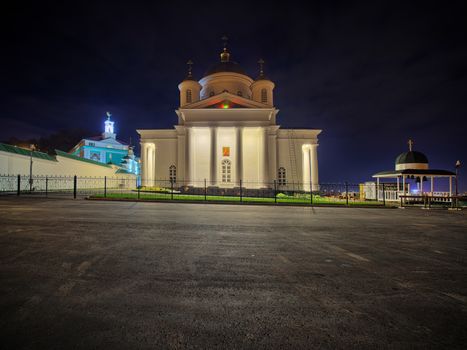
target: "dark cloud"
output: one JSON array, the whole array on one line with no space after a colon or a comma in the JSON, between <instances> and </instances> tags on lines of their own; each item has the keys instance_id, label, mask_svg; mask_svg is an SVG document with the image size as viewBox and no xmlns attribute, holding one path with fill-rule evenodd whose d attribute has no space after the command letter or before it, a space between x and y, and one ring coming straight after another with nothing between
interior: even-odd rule
<instances>
[{"instance_id":1,"label":"dark cloud","mask_svg":"<svg viewBox=\"0 0 467 350\"><path fill-rule=\"evenodd\" d=\"M257 74L256 62L260 56L266 60L267 73L276 83L275 103L280 110L279 123L285 127L314 127L323 129L320 141L320 174L323 181L359 181L367 179L371 173L392 167L395 156L406 148L406 138L414 137L416 148L428 154L432 166L452 168L456 159L466 160L466 104L467 62L465 14L467 8L463 1L435 2L311 2L304 4L288 2L273 6L271 2L249 4L230 2L197 3L175 2L97 2L36 3L5 6L2 34L0 116L3 122L0 138L42 136L69 126L100 132L105 111L110 109L117 120L119 135L123 140L136 139L136 128L167 128L176 123L175 110L178 102L178 84L185 74L185 63L189 57L195 61L194 72L198 78L217 60L221 45L219 38L225 33L230 36L232 55L253 77Z\"/></svg>"}]
</instances>

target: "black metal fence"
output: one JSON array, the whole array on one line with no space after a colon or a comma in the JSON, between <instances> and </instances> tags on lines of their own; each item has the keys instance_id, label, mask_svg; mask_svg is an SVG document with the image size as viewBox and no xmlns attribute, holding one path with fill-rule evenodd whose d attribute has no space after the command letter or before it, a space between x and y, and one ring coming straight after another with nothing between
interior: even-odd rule
<instances>
[{"instance_id":1,"label":"black metal fence","mask_svg":"<svg viewBox=\"0 0 467 350\"><path fill-rule=\"evenodd\" d=\"M0 193L20 196L24 195L50 197L80 198L85 197L130 200L169 200L194 201L242 202L280 204L313 205L384 205L389 204L383 199L377 197L378 189L373 185L369 185L346 183L324 183L319 185L299 182L280 182L275 180L265 183L243 181L224 183L217 182L213 183L208 180L190 181L153 180L119 177L33 176L31 180L28 176L22 176L0 175ZM384 193L384 183L382 187Z\"/></svg>"},{"instance_id":2,"label":"black metal fence","mask_svg":"<svg viewBox=\"0 0 467 350\"><path fill-rule=\"evenodd\" d=\"M31 179L27 176L0 175L0 194L20 196L24 195L44 197L77 198L103 198L111 199L161 201L165 200L199 202L203 201L222 202L234 202L299 205L382 206L412 206L416 205L430 208L437 206L451 207L464 205L466 199L459 196L436 196L428 194L418 195L405 195L394 190L394 185L382 183L378 184L372 183L358 184L345 182L341 183L326 183L314 184L298 182L280 182L275 180L265 183L243 181L224 183L213 183L208 180L190 181L153 180L141 179L133 177L88 177L66 176L35 176Z\"/></svg>"}]
</instances>

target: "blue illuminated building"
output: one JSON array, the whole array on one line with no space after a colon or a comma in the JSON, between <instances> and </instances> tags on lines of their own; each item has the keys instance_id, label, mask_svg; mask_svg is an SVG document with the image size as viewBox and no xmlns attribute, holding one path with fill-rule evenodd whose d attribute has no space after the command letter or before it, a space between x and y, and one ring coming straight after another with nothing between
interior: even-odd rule
<instances>
[{"instance_id":1,"label":"blue illuminated building","mask_svg":"<svg viewBox=\"0 0 467 350\"><path fill-rule=\"evenodd\" d=\"M122 170L139 175L140 173L140 164L139 159L134 154L133 147L121 141L117 140L114 130L114 121L110 120L111 114L107 111L107 119L105 122L104 132L98 136L82 139L69 153L79 157L89 159L107 164L113 164L122 167Z\"/></svg>"}]
</instances>

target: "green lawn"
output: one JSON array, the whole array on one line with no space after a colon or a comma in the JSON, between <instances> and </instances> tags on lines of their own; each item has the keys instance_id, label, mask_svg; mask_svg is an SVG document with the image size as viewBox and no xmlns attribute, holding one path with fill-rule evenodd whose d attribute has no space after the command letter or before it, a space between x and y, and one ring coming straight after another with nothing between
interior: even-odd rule
<instances>
[{"instance_id":1,"label":"green lawn","mask_svg":"<svg viewBox=\"0 0 467 350\"><path fill-rule=\"evenodd\" d=\"M215 196L209 195L205 197L204 195L184 194L173 194L173 200L186 201L202 201L233 202L240 202L240 196ZM310 204L310 196L296 197L282 195L277 197L277 203L292 204ZM154 193L140 192L139 200L172 200L170 193ZM340 205L346 205L346 201L332 198L322 197L318 195L313 195L313 204ZM138 200L138 195L137 193L107 193L106 198L115 199ZM254 197L242 197L243 202L269 203L274 204L274 198ZM382 203L374 201L359 201L349 200L349 205L368 206L381 206ZM104 198L104 194L91 195L90 198Z\"/></svg>"}]
</instances>

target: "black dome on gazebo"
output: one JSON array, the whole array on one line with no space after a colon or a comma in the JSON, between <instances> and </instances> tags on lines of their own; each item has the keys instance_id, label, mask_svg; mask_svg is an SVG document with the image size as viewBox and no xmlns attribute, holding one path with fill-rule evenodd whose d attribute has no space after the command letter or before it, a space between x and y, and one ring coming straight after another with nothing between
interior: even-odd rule
<instances>
[{"instance_id":1,"label":"black dome on gazebo","mask_svg":"<svg viewBox=\"0 0 467 350\"><path fill-rule=\"evenodd\" d=\"M428 164L428 160L426 156L423 153L415 151L408 151L410 152L405 152L400 154L396 159L395 163L396 165L400 164L415 163L423 163Z\"/></svg>"}]
</instances>

